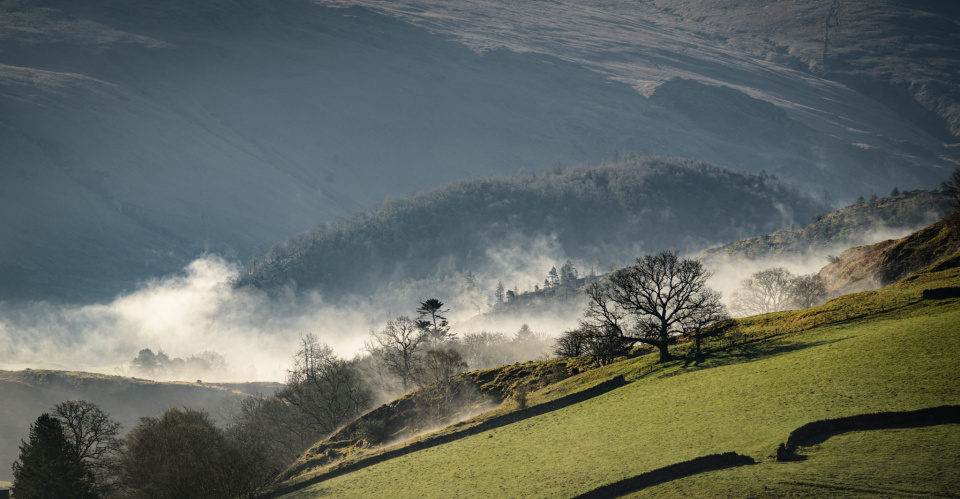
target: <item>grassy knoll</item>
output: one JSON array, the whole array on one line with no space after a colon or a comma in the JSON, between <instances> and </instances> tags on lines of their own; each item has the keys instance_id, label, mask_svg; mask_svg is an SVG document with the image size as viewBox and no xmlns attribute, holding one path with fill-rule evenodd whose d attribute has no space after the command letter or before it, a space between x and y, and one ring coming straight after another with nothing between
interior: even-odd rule
<instances>
[{"instance_id":1,"label":"grassy knoll","mask_svg":"<svg viewBox=\"0 0 960 499\"><path fill-rule=\"evenodd\" d=\"M504 496L531 497L565 497L666 465L712 453L735 451L765 463L791 430L810 421L877 411L908 410L960 402L960 299L919 300L920 289L958 283L957 268L915 279L909 284L841 298L812 310L762 316L741 322L741 335L770 338L717 352L700 364L681 358L667 365L653 365L654 355L632 359L558 383L555 388L621 373L636 382L580 404L441 446L418 452L314 485L288 497L317 497L328 493L340 497L364 497L388 494L395 497ZM674 349L679 357L686 353L685 345Z\"/></svg>"},{"instance_id":2,"label":"grassy knoll","mask_svg":"<svg viewBox=\"0 0 960 499\"><path fill-rule=\"evenodd\" d=\"M893 497L959 497L960 475L956 473L957 458L960 454L960 424L947 424L938 426L855 432L834 436L822 444L800 449L806 460L782 463L766 462L755 465L710 472L688 477L645 489L626 496L631 498L692 497Z\"/></svg>"}]
</instances>

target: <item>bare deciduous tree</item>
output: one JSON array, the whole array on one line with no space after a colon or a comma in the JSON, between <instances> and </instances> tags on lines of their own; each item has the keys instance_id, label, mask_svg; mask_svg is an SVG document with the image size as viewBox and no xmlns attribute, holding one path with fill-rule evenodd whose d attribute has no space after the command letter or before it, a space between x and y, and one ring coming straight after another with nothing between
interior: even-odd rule
<instances>
[{"instance_id":1,"label":"bare deciduous tree","mask_svg":"<svg viewBox=\"0 0 960 499\"><path fill-rule=\"evenodd\" d=\"M554 354L561 358L582 356L587 354L587 350L588 334L585 330L583 326L563 332L556 340L554 344Z\"/></svg>"},{"instance_id":2,"label":"bare deciduous tree","mask_svg":"<svg viewBox=\"0 0 960 499\"><path fill-rule=\"evenodd\" d=\"M54 416L60 420L66 437L75 450L78 459L84 462L92 477L93 490L99 495L106 495L115 489L116 464L122 443L119 437L121 425L111 419L109 414L103 411L95 404L82 400L72 400L57 404L52 410Z\"/></svg>"},{"instance_id":3,"label":"bare deciduous tree","mask_svg":"<svg viewBox=\"0 0 960 499\"><path fill-rule=\"evenodd\" d=\"M261 396L253 396L245 399L241 402L238 412L229 431L232 436L239 441L244 442L250 453L257 456L269 475L274 477L293 462L307 449L324 435L303 421L304 415L276 396L267 397Z\"/></svg>"},{"instance_id":4,"label":"bare deciduous tree","mask_svg":"<svg viewBox=\"0 0 960 499\"><path fill-rule=\"evenodd\" d=\"M372 332L372 340L367 346L367 350L377 358L385 367L389 373L400 379L403 391L408 392L413 371L419 364L422 350L427 337L417 323L405 316L401 316L392 321L388 321L383 330Z\"/></svg>"},{"instance_id":5,"label":"bare deciduous tree","mask_svg":"<svg viewBox=\"0 0 960 499\"><path fill-rule=\"evenodd\" d=\"M425 397L421 397L421 401L429 410L431 417L438 421L451 413L453 408L459 406L464 384L458 382L453 377L467 370L468 366L463 360L459 352L452 348L430 350L424 355L421 363L414 369L412 376L415 381L424 391Z\"/></svg>"},{"instance_id":6,"label":"bare deciduous tree","mask_svg":"<svg viewBox=\"0 0 960 499\"><path fill-rule=\"evenodd\" d=\"M690 259L680 259L676 252L664 252L639 258L636 264L616 271L606 279L592 284L586 291L589 301L583 325L602 331L605 336L615 336L628 345L639 342L656 346L660 353L660 361L671 359L668 348L672 335L681 333L712 292L705 284L710 275L699 261Z\"/></svg>"},{"instance_id":7,"label":"bare deciduous tree","mask_svg":"<svg viewBox=\"0 0 960 499\"><path fill-rule=\"evenodd\" d=\"M314 335L306 334L301 339L301 348L296 354L293 367L289 372L285 385L277 394L278 398L289 404L306 416L305 421L309 426L324 434L331 433L366 409L371 402L372 396L359 374L348 361L338 358L329 346L319 343Z\"/></svg>"},{"instance_id":8,"label":"bare deciduous tree","mask_svg":"<svg viewBox=\"0 0 960 499\"><path fill-rule=\"evenodd\" d=\"M822 304L826 296L826 290L822 278L816 273L811 274L796 276L791 283L791 303L795 308L802 309L813 307Z\"/></svg>"},{"instance_id":9,"label":"bare deciduous tree","mask_svg":"<svg viewBox=\"0 0 960 499\"><path fill-rule=\"evenodd\" d=\"M731 301L731 309L740 316L756 315L782 311L789 307L791 299L791 287L793 275L783 267L775 267L756 272L746 279L742 281L740 289L732 294Z\"/></svg>"},{"instance_id":10,"label":"bare deciduous tree","mask_svg":"<svg viewBox=\"0 0 960 499\"><path fill-rule=\"evenodd\" d=\"M954 169L949 178L941 183L941 189L951 196L953 200L954 207L956 210L960 210L960 167Z\"/></svg>"},{"instance_id":11,"label":"bare deciduous tree","mask_svg":"<svg viewBox=\"0 0 960 499\"><path fill-rule=\"evenodd\" d=\"M695 357L698 359L702 358L701 342L702 342L704 328L710 325L727 319L728 315L726 309L721 300L721 294L717 291L711 289L707 289L694 298L695 303L692 311L684 322L684 328L693 332L695 343Z\"/></svg>"},{"instance_id":12,"label":"bare deciduous tree","mask_svg":"<svg viewBox=\"0 0 960 499\"><path fill-rule=\"evenodd\" d=\"M449 380L454 376L466 371L468 367L467 364L457 350L452 349L437 349L426 352L422 361L418 367L413 370L413 378L418 385L422 387L433 384L437 384L445 382Z\"/></svg>"}]
</instances>

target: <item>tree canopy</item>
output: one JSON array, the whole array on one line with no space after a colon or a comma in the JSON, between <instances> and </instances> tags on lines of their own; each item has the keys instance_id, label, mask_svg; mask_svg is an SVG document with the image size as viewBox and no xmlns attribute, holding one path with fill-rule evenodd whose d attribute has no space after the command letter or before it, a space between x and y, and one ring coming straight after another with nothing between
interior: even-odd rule
<instances>
[{"instance_id":1,"label":"tree canopy","mask_svg":"<svg viewBox=\"0 0 960 499\"><path fill-rule=\"evenodd\" d=\"M703 317L705 309L723 309L719 302L719 294L707 287L706 282L710 275L699 261L691 259L680 259L674 250L637 258L636 264L617 270L606 278L589 285L586 291L589 300L583 324L603 336L617 338L625 344L640 342L656 346L660 353L660 361L671 359L668 348L672 337L693 327L715 319L710 315Z\"/></svg>"}]
</instances>

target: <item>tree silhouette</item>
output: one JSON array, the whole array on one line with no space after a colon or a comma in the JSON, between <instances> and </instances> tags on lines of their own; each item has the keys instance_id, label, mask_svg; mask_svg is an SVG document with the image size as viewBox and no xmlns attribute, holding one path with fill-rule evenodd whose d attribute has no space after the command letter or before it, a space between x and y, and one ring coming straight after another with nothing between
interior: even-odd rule
<instances>
[{"instance_id":1,"label":"tree silhouette","mask_svg":"<svg viewBox=\"0 0 960 499\"><path fill-rule=\"evenodd\" d=\"M421 305L415 310L418 314L417 326L425 332L434 344L439 344L446 340L451 339L450 330L447 318L443 314L449 312L449 309L443 310L444 303L434 297L419 303Z\"/></svg>"},{"instance_id":2,"label":"tree silhouette","mask_svg":"<svg viewBox=\"0 0 960 499\"><path fill-rule=\"evenodd\" d=\"M14 481L12 491L14 496L20 499L84 499L97 497L92 488L92 478L78 454L76 449L67 438L60 421L44 412L31 426L28 442L21 442L19 459L13 463Z\"/></svg>"},{"instance_id":3,"label":"tree silhouette","mask_svg":"<svg viewBox=\"0 0 960 499\"><path fill-rule=\"evenodd\" d=\"M106 495L116 488L114 481L116 460L121 448L119 436L121 425L111 419L109 414L103 411L95 404L81 400L72 400L57 404L53 409L54 414L62 423L64 433L78 457L90 472L93 488L99 495Z\"/></svg>"},{"instance_id":4,"label":"tree silhouette","mask_svg":"<svg viewBox=\"0 0 960 499\"><path fill-rule=\"evenodd\" d=\"M427 338L422 329L408 317L401 316L392 321L388 321L383 330L372 332L372 341L367 345L367 349L384 365L389 373L399 378L404 392L408 391L413 372L419 365L424 344Z\"/></svg>"},{"instance_id":5,"label":"tree silhouette","mask_svg":"<svg viewBox=\"0 0 960 499\"><path fill-rule=\"evenodd\" d=\"M589 300L584 325L600 332L605 336L615 337L623 346L639 342L656 346L660 353L660 362L671 359L668 348L672 336L683 332L708 303L719 302L719 295L705 285L710 275L699 261L690 259L680 259L676 252L663 252L638 258L636 264L618 270L605 279L591 284L586 291Z\"/></svg>"}]
</instances>

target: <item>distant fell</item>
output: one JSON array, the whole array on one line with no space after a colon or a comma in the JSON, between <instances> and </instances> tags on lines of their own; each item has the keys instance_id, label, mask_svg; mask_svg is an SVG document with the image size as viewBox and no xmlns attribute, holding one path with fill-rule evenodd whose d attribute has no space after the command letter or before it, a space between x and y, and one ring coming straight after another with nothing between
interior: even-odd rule
<instances>
[{"instance_id":1,"label":"distant fell","mask_svg":"<svg viewBox=\"0 0 960 499\"><path fill-rule=\"evenodd\" d=\"M336 222L326 223L276 246L246 266L233 283L274 293L290 287L299 291L318 290L335 298L352 293L367 294L394 281L423 279L455 273L484 272L495 276L504 266L522 262L534 249L536 239L548 240L570 259L606 264L631 260L643 252L674 248L689 253L719 240L733 240L807 219L825 207L783 180L725 169L699 161L633 156L618 163L558 170L554 173L464 180L395 200L391 199Z\"/></svg>"},{"instance_id":2,"label":"distant fell","mask_svg":"<svg viewBox=\"0 0 960 499\"><path fill-rule=\"evenodd\" d=\"M887 234L901 234L916 230L942 218L951 210L951 199L940 191L919 190L902 192L892 196L855 203L823 215L816 215L813 222L799 229L781 230L766 235L750 238L705 250L698 256L702 261L719 263L737 259L757 260L800 257L812 253L840 252L852 247L871 243Z\"/></svg>"}]
</instances>

